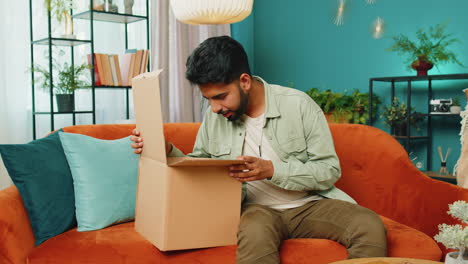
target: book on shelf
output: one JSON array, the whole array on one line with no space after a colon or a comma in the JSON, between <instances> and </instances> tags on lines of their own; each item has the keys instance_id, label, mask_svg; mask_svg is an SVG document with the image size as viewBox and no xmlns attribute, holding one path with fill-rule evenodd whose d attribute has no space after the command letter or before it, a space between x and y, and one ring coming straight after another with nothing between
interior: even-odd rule
<instances>
[{"instance_id":1,"label":"book on shelf","mask_svg":"<svg viewBox=\"0 0 468 264\"><path fill-rule=\"evenodd\" d=\"M133 62L134 62L134 57L132 57L132 54L128 53L126 53L121 55L120 66L120 70L122 79L122 83L125 87L126 86L130 85L129 73Z\"/></svg>"},{"instance_id":2,"label":"book on shelf","mask_svg":"<svg viewBox=\"0 0 468 264\"><path fill-rule=\"evenodd\" d=\"M115 54L113 55L116 69L117 81L119 86L122 86L123 85L121 72L120 67L119 56Z\"/></svg>"},{"instance_id":3,"label":"book on shelf","mask_svg":"<svg viewBox=\"0 0 468 264\"><path fill-rule=\"evenodd\" d=\"M115 86L119 86L117 75L116 66L115 60L113 55L108 55L110 68L111 68L112 81L112 85Z\"/></svg>"},{"instance_id":4,"label":"book on shelf","mask_svg":"<svg viewBox=\"0 0 468 264\"><path fill-rule=\"evenodd\" d=\"M92 62L91 54L87 54L87 59L88 65L92 65L91 74L93 73L93 68L94 70L94 83L96 86L100 86L101 84L100 74L99 73L100 67L98 67L98 63L97 61L96 54L93 54L94 60L94 66Z\"/></svg>"},{"instance_id":5,"label":"book on shelf","mask_svg":"<svg viewBox=\"0 0 468 264\"><path fill-rule=\"evenodd\" d=\"M110 54L94 53L94 60L95 86L131 86L131 79L136 76L147 71L147 69L149 62L149 50L143 50L129 49L123 54ZM88 64L91 64L91 56L88 54Z\"/></svg>"}]
</instances>

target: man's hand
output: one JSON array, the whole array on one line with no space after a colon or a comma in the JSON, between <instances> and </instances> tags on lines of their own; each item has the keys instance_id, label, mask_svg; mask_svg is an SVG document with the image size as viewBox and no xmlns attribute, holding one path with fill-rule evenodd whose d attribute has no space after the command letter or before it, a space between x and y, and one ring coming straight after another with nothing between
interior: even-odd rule
<instances>
[{"instance_id":1,"label":"man's hand","mask_svg":"<svg viewBox=\"0 0 468 264\"><path fill-rule=\"evenodd\" d=\"M274 171L273 163L269 160L265 160L260 158L249 156L241 156L236 159L245 161L245 164L239 165L234 165L230 166L230 176L241 182L253 181L260 180L273 177Z\"/></svg>"},{"instance_id":2,"label":"man's hand","mask_svg":"<svg viewBox=\"0 0 468 264\"><path fill-rule=\"evenodd\" d=\"M131 147L134 148L134 152L137 154L139 154L142 152L143 144L143 140L140 136L140 132L136 129L135 128L132 132L132 137L131 135L130 140L134 142L135 143L131 143Z\"/></svg>"},{"instance_id":3,"label":"man's hand","mask_svg":"<svg viewBox=\"0 0 468 264\"><path fill-rule=\"evenodd\" d=\"M141 136L140 137L140 132L136 129L135 128L132 132L132 137L131 135L130 140L134 142L134 143L131 144L131 147L135 149L134 151L136 154L140 154L142 152L143 146L143 140ZM172 149L172 145L170 142L166 141L165 140L165 144L166 154L168 154Z\"/></svg>"}]
</instances>

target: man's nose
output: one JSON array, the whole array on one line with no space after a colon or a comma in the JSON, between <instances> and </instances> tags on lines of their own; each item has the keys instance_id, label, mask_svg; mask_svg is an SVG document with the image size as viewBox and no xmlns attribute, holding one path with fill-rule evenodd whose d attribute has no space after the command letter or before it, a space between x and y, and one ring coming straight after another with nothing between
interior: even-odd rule
<instances>
[{"instance_id":1,"label":"man's nose","mask_svg":"<svg viewBox=\"0 0 468 264\"><path fill-rule=\"evenodd\" d=\"M215 113L219 113L222 109L221 105L213 102L211 102L211 107L213 112Z\"/></svg>"}]
</instances>

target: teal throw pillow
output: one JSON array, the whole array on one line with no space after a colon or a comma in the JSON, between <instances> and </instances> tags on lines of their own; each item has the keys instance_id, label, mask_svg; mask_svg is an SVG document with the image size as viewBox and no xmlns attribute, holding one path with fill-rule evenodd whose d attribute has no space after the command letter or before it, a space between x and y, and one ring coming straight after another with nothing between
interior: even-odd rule
<instances>
[{"instance_id":1,"label":"teal throw pillow","mask_svg":"<svg viewBox=\"0 0 468 264\"><path fill-rule=\"evenodd\" d=\"M18 189L21 196L30 220L35 240L35 246L39 245L48 239L64 232L76 226L75 205L72 176L65 156L63 150L58 133L54 133L46 137L31 142L27 144L4 144L0 145L0 152L5 166L13 182Z\"/></svg>"},{"instance_id":2,"label":"teal throw pillow","mask_svg":"<svg viewBox=\"0 0 468 264\"><path fill-rule=\"evenodd\" d=\"M131 150L129 137L115 140L103 140L83 135L59 132L64 150L66 156L71 170L75 194L76 215L78 224L78 231L88 231L101 229L110 225L134 219L135 213L136 192L137 184L139 155L137 155Z\"/></svg>"}]
</instances>

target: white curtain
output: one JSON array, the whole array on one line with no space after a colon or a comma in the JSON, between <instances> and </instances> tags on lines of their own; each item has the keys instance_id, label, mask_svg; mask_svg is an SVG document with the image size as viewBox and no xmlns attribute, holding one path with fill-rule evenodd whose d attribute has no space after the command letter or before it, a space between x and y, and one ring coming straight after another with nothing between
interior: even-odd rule
<instances>
[{"instance_id":1,"label":"white curtain","mask_svg":"<svg viewBox=\"0 0 468 264\"><path fill-rule=\"evenodd\" d=\"M186 59L190 54L201 42L210 37L225 35L230 35L230 25L190 25L184 24L176 20L170 7L169 0L153 0L152 5L152 32L153 30L152 40L153 62L152 69L165 69L161 75L161 96L164 122L198 122L202 121L202 114L207 107L206 103L202 103L201 96L198 87L192 87L185 77L186 63Z\"/></svg>"},{"instance_id":2,"label":"white curtain","mask_svg":"<svg viewBox=\"0 0 468 264\"><path fill-rule=\"evenodd\" d=\"M0 1L0 8L1 12L0 21L0 36L2 36L0 43L0 144L11 143L24 143L31 139L32 135L31 116L31 94L30 90L29 73L25 71L29 65L29 32L28 27L29 23L28 19L29 15L28 1ZM1 161L0 162L0 189L4 189L12 183Z\"/></svg>"}]
</instances>

